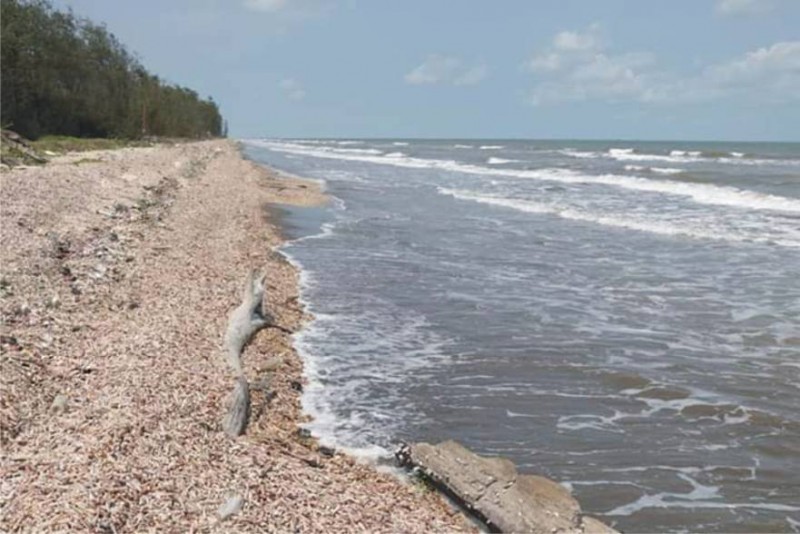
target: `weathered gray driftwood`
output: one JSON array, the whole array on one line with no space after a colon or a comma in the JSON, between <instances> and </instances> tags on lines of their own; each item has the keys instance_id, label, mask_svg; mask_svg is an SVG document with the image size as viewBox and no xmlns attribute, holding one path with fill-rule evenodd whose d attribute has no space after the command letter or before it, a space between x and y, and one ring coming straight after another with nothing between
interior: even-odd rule
<instances>
[{"instance_id":1,"label":"weathered gray driftwood","mask_svg":"<svg viewBox=\"0 0 800 534\"><path fill-rule=\"evenodd\" d=\"M454 441L448 441L435 445L421 443L402 447L396 455L401 465L416 469L419 474L450 496L454 501L494 531L505 532L523 532L539 534L582 534L586 533L609 534L617 532L595 519L583 516L579 504L564 487L544 477L518 474L513 462L503 458L484 458L470 451Z\"/></svg>"},{"instance_id":2,"label":"weathered gray driftwood","mask_svg":"<svg viewBox=\"0 0 800 534\"><path fill-rule=\"evenodd\" d=\"M258 331L275 322L272 316L263 309L263 301L265 289L264 282L264 275L253 269L249 274L242 295L242 302L230 315L224 339L224 345L229 365L238 376L243 374L241 359L242 353L244 349Z\"/></svg>"},{"instance_id":3,"label":"weathered gray driftwood","mask_svg":"<svg viewBox=\"0 0 800 534\"><path fill-rule=\"evenodd\" d=\"M233 437L243 434L246 428L251 411L250 389L242 367L242 353L257 332L261 329L271 327L289 333L289 330L276 324L274 317L264 309L265 276L253 269L249 274L242 293L242 302L230 315L224 339L224 349L227 361L237 378L230 402L229 410L224 419L223 426L225 432ZM266 386L263 386L265 402L271 398Z\"/></svg>"},{"instance_id":4,"label":"weathered gray driftwood","mask_svg":"<svg viewBox=\"0 0 800 534\"><path fill-rule=\"evenodd\" d=\"M228 411L223 420L223 429L226 434L231 437L236 437L244 433L250 416L250 396L249 385L247 381L243 376L238 376L232 394L230 398Z\"/></svg>"}]
</instances>

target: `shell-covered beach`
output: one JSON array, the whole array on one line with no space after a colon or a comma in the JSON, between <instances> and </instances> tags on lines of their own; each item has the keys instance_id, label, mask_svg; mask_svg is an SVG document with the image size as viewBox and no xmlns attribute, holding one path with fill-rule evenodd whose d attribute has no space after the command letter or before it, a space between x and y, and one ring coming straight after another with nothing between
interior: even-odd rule
<instances>
[{"instance_id":1,"label":"shell-covered beach","mask_svg":"<svg viewBox=\"0 0 800 534\"><path fill-rule=\"evenodd\" d=\"M260 333L243 355L254 399L248 433L232 441L220 429L233 381L220 348L227 315L236 306L247 272L254 267L266 271L268 308L282 326L297 331L306 317L298 301L297 272L273 250L282 238L268 207L273 204L315 205L326 201L315 183L279 177L243 159L232 142L222 140L64 155L41 167L5 169L0 176L2 195L2 358L0 362L0 530L7 531L363 531L460 531L474 528L434 492L320 446L298 427L304 420L299 401L303 385L302 364L287 334L271 328Z\"/></svg>"}]
</instances>

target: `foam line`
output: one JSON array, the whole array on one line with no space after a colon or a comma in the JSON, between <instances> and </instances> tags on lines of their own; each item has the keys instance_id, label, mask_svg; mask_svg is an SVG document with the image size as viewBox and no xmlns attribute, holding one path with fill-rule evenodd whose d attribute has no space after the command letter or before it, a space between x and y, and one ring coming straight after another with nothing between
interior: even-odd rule
<instances>
[{"instance_id":1,"label":"foam line","mask_svg":"<svg viewBox=\"0 0 800 534\"><path fill-rule=\"evenodd\" d=\"M567 169L546 169L529 170L499 169L459 163L452 160L442 160L407 157L390 157L368 154L344 152L345 149L336 149L325 147L309 147L291 143L263 141L248 141L248 143L280 152L306 156L356 161L410 168L435 169L477 175L540 180L572 184L593 184L646 192L687 197L696 203L759 210L779 211L793 213L800 213L800 199L788 198L725 186L664 180L653 180L639 177L610 174L598 175L590 175Z\"/></svg>"}]
</instances>

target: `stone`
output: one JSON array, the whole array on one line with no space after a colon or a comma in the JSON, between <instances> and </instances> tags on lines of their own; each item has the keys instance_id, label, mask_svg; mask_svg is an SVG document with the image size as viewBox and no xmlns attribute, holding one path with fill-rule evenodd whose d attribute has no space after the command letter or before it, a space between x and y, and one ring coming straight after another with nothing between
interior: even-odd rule
<instances>
[{"instance_id":1,"label":"stone","mask_svg":"<svg viewBox=\"0 0 800 534\"><path fill-rule=\"evenodd\" d=\"M244 498L238 495L236 495L231 497L219 507L218 512L219 519L223 521L234 515L239 513L243 507L244 502Z\"/></svg>"},{"instance_id":2,"label":"stone","mask_svg":"<svg viewBox=\"0 0 800 534\"><path fill-rule=\"evenodd\" d=\"M331 457L335 456L336 452L335 448L327 446L321 445L318 447L318 451L322 456Z\"/></svg>"},{"instance_id":3,"label":"stone","mask_svg":"<svg viewBox=\"0 0 800 534\"><path fill-rule=\"evenodd\" d=\"M68 400L66 396L62 394L57 394L54 399L51 405L51 410L58 412L62 412L66 411Z\"/></svg>"},{"instance_id":4,"label":"stone","mask_svg":"<svg viewBox=\"0 0 800 534\"><path fill-rule=\"evenodd\" d=\"M587 531L608 534L616 532L595 519L583 517L579 505L566 488L555 482L540 476L519 474L511 461L503 458L485 458L476 454L454 441L446 441L436 445L419 443L404 447L396 455L401 464L415 468L427 479L453 498L458 503L486 524L490 529L505 532L522 532L538 534L582 534Z\"/></svg>"}]
</instances>

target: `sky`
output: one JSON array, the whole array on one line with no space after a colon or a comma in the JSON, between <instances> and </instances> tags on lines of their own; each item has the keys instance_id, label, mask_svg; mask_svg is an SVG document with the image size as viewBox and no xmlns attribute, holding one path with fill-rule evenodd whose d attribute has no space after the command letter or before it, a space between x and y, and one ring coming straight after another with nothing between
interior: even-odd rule
<instances>
[{"instance_id":1,"label":"sky","mask_svg":"<svg viewBox=\"0 0 800 534\"><path fill-rule=\"evenodd\" d=\"M214 98L228 122L231 137L527 138L800 141L800 0L497 0L135 0L54 0L54 5L105 24L155 74Z\"/></svg>"}]
</instances>

